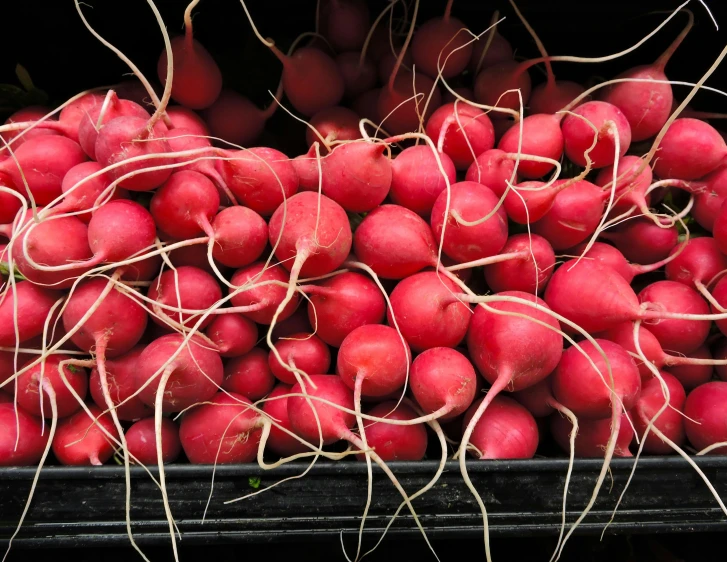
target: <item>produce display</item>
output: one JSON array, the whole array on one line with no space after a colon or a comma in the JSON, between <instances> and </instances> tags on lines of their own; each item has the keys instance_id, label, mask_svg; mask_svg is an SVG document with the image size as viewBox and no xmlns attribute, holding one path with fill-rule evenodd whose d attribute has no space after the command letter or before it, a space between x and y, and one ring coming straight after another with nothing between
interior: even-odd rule
<instances>
[{"instance_id":1,"label":"produce display","mask_svg":"<svg viewBox=\"0 0 727 562\"><path fill-rule=\"evenodd\" d=\"M0 128L0 466L103 465L155 467L176 556L174 515L165 492L164 464L257 463L266 470L294 460L360 462L383 469L422 532L412 501L434 485L447 459L458 460L464 481L484 508L466 467L493 459L531 459L548 445L566 456L604 458L591 503L561 534L557 555L596 501L613 457L680 454L699 472L726 516L727 508L689 455L727 454L727 148L718 114L699 113L689 105L727 53L719 53L699 81L676 90L665 72L697 18L707 30L713 24L706 4L695 1L663 14L631 52L675 21L684 26L660 58L590 85L556 79L551 63L615 61L623 52L595 58L551 56L513 0L487 22L460 21L454 1L442 2L440 17L421 21L418 1L391 0L377 15L364 0L321 0L311 20L316 26L284 52L255 25L255 5L241 2L240 19L282 64L279 87L265 110L229 87L214 57L194 37L192 12L210 8L195 0L184 9L184 35L171 37L153 1L147 0L165 43L154 76L147 76L94 29L90 9L76 0L77 15L100 42L127 63L136 81L78 93L59 107L28 106L13 113ZM306 122L306 154L290 154L258 143L272 115ZM388 462L441 460L428 487L405 492ZM524 59L498 30L503 16L523 22L541 56Z\"/></svg>"}]
</instances>

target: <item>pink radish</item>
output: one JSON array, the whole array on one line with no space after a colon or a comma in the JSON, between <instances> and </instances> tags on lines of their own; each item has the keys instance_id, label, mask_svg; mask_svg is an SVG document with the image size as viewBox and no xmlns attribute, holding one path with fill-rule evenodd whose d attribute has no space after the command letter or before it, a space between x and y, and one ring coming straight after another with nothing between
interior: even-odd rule
<instances>
[{"instance_id":1,"label":"pink radish","mask_svg":"<svg viewBox=\"0 0 727 562\"><path fill-rule=\"evenodd\" d=\"M206 176L194 171L182 170L174 172L164 184L156 190L150 204L150 211L158 228L171 237L181 240L190 239L205 233L212 236L213 232L211 223L220 205L220 197L214 184Z\"/></svg>"},{"instance_id":2,"label":"pink radish","mask_svg":"<svg viewBox=\"0 0 727 562\"><path fill-rule=\"evenodd\" d=\"M660 373L669 390L669 407L662 412L656 420L643 445L643 451L650 454L661 455L669 454L673 451L673 447L660 439L654 428L665 435L678 446L682 446L686 440L685 431L685 419L682 413L686 399L685 390L677 378L665 372ZM641 439L649 422L662 407L665 401L660 381L655 377L644 384L639 398L632 412L634 424L638 435Z\"/></svg>"},{"instance_id":3,"label":"pink radish","mask_svg":"<svg viewBox=\"0 0 727 562\"><path fill-rule=\"evenodd\" d=\"M659 178L666 179L673 178L683 180L694 180L705 176L719 167L727 154L727 146L721 135L709 124L700 120L691 118L681 118L675 120L669 127L659 145L658 153L653 166L654 172Z\"/></svg>"},{"instance_id":4,"label":"pink radish","mask_svg":"<svg viewBox=\"0 0 727 562\"><path fill-rule=\"evenodd\" d=\"M269 266L261 262L256 262L248 266L240 269L233 274L230 283L235 287L251 287L232 296L231 302L234 307L251 307L251 310L243 312L244 316L260 324L270 325L277 308L285 299L286 291L284 287L273 283L262 284L273 281L288 284L290 280L290 276L282 266L275 265ZM297 307L299 301L294 297L285 307L278 317L278 321L282 321L291 316ZM231 289L230 293L236 290Z\"/></svg>"},{"instance_id":5,"label":"pink radish","mask_svg":"<svg viewBox=\"0 0 727 562\"><path fill-rule=\"evenodd\" d=\"M42 389L41 380L47 380L54 390L58 418L68 417L81 407L73 392L83 399L86 395L88 387L88 376L85 370L67 364L71 357L60 354L52 354L47 357L44 363L38 363L30 368L31 361L23 368L30 367L17 378L17 403L27 413L38 416L50 417L52 412L51 399ZM63 377L59 372L63 368ZM61 362L65 362L61 368Z\"/></svg>"},{"instance_id":6,"label":"pink radish","mask_svg":"<svg viewBox=\"0 0 727 562\"><path fill-rule=\"evenodd\" d=\"M651 196L646 193L652 182L652 172L650 167L644 165L643 159L637 156L627 155L620 159L616 170L617 178L614 200L614 206L610 214L617 216L634 206L643 212L647 212ZM610 192L613 180L613 169L606 167L599 172L594 183L604 188L604 191ZM636 174L639 169L643 171Z\"/></svg>"},{"instance_id":7,"label":"pink radish","mask_svg":"<svg viewBox=\"0 0 727 562\"><path fill-rule=\"evenodd\" d=\"M102 166L96 162L90 161L76 165L67 172L62 181L61 190L65 196L62 202L52 208L53 214L67 213L90 209L95 206L99 197L113 181L105 172L87 181L82 181L102 170ZM112 195L111 200L128 197L127 191L117 187ZM74 215L87 224L91 220L92 212Z\"/></svg>"},{"instance_id":8,"label":"pink radish","mask_svg":"<svg viewBox=\"0 0 727 562\"><path fill-rule=\"evenodd\" d=\"M470 439L471 453L478 459L530 459L534 457L539 443L539 436L537 423L532 415L527 409L511 398L500 396L496 396L475 426ZM475 401L464 416L463 427L467 427L484 398Z\"/></svg>"},{"instance_id":9,"label":"pink radish","mask_svg":"<svg viewBox=\"0 0 727 562\"><path fill-rule=\"evenodd\" d=\"M383 320L385 312L385 300L376 284L368 278L360 274L352 272L346 272L324 280L319 284L304 287L305 292L311 296L307 309L309 322L316 330L316 335L329 345L338 347L351 332L364 325L377 324Z\"/></svg>"},{"instance_id":10,"label":"pink radish","mask_svg":"<svg viewBox=\"0 0 727 562\"><path fill-rule=\"evenodd\" d=\"M628 150L631 142L631 134L630 125L620 109L609 103L598 101L591 101L583 104L574 109L573 113L579 117L568 115L563 119L561 127L564 141L564 148L566 157L579 166L586 166L589 158L593 168L601 168L612 165L615 160L616 137L619 139L618 156L623 157ZM594 136L597 140L595 146L591 151L587 153L594 141Z\"/></svg>"},{"instance_id":11,"label":"pink radish","mask_svg":"<svg viewBox=\"0 0 727 562\"><path fill-rule=\"evenodd\" d=\"M720 252L715 239L708 237L693 238L672 250L669 255L674 255L683 245L682 252L666 265L665 270L667 279L681 283L696 289L703 295L707 297L707 286L715 279L718 274L727 269L727 257Z\"/></svg>"},{"instance_id":12,"label":"pink radish","mask_svg":"<svg viewBox=\"0 0 727 562\"><path fill-rule=\"evenodd\" d=\"M601 242L594 242L588 252L583 253L587 243L581 244L572 249L572 254L581 256L585 259L595 260L606 266L616 270L628 283L632 282L635 276L654 271L664 266L665 260L653 264L643 265L635 264L628 262L621 252L616 248L608 244Z\"/></svg>"},{"instance_id":13,"label":"pink radish","mask_svg":"<svg viewBox=\"0 0 727 562\"><path fill-rule=\"evenodd\" d=\"M440 151L448 155L458 170L466 170L480 154L493 148L495 143L495 133L489 117L480 109L461 102L444 104L436 110L426 122L426 133L440 147Z\"/></svg>"},{"instance_id":14,"label":"pink radish","mask_svg":"<svg viewBox=\"0 0 727 562\"><path fill-rule=\"evenodd\" d=\"M727 166L720 166L717 169L698 181L692 182L694 185L695 203L691 214L702 227L711 232L713 229L714 222L723 202L727 196Z\"/></svg>"},{"instance_id":15,"label":"pink radish","mask_svg":"<svg viewBox=\"0 0 727 562\"><path fill-rule=\"evenodd\" d=\"M204 136L209 136L210 132L207 123L194 111L182 106L167 106L166 113L172 124L175 129L185 129L195 135Z\"/></svg>"},{"instance_id":16,"label":"pink radish","mask_svg":"<svg viewBox=\"0 0 727 562\"><path fill-rule=\"evenodd\" d=\"M182 418L179 431L179 436L183 450L192 464L225 464L250 462L255 458L261 434L259 423L259 415L249 408L250 401L241 395L218 393L206 403L195 407Z\"/></svg>"},{"instance_id":17,"label":"pink radish","mask_svg":"<svg viewBox=\"0 0 727 562\"><path fill-rule=\"evenodd\" d=\"M431 148L424 145L407 147L391 162L392 177L391 188L389 195L393 203L409 209L427 219L437 198L447 187L447 179L451 185L456 182L456 170L451 158L445 153L438 154L440 160L446 174L446 181L443 177Z\"/></svg>"},{"instance_id":18,"label":"pink radish","mask_svg":"<svg viewBox=\"0 0 727 562\"><path fill-rule=\"evenodd\" d=\"M90 414L82 410L59 422L52 445L53 451L57 460L64 465L78 466L101 465L111 458L114 452L114 447L107 437L106 432L114 436L116 429L108 414L101 415L103 411L94 405L87 407ZM99 428L98 424L103 427L103 430Z\"/></svg>"},{"instance_id":19,"label":"pink radish","mask_svg":"<svg viewBox=\"0 0 727 562\"><path fill-rule=\"evenodd\" d=\"M493 149L484 152L478 156L468 169L466 175L466 181L472 181L480 183L488 187L499 197L503 195L507 187L507 182L510 181L517 183L519 179L514 175L515 167L515 160L499 149Z\"/></svg>"},{"instance_id":20,"label":"pink radish","mask_svg":"<svg viewBox=\"0 0 727 562\"><path fill-rule=\"evenodd\" d=\"M252 263L262 255L268 240L268 225L260 215L251 209L239 206L225 208L217 214L212 222L215 244L212 251L214 259L227 266L237 268L246 266Z\"/></svg>"},{"instance_id":21,"label":"pink radish","mask_svg":"<svg viewBox=\"0 0 727 562\"><path fill-rule=\"evenodd\" d=\"M326 146L330 143L334 142L356 140L361 138L361 134L359 130L359 117L355 112L347 108L338 106L334 106L320 111L311 117L310 124L313 129L309 128L306 131L306 141L309 147L316 141L321 142Z\"/></svg>"},{"instance_id":22,"label":"pink radish","mask_svg":"<svg viewBox=\"0 0 727 562\"><path fill-rule=\"evenodd\" d=\"M727 441L727 433L724 421L724 406L727 395L727 383L720 381L714 381L702 385L688 394L684 407L685 423L686 434L689 441L698 451L715 444ZM727 447L718 447L709 452L713 455L722 455L727 454Z\"/></svg>"},{"instance_id":23,"label":"pink radish","mask_svg":"<svg viewBox=\"0 0 727 562\"><path fill-rule=\"evenodd\" d=\"M292 387L282 384L278 384L270 393L263 405L263 412L271 418L276 420L279 425L292 432L287 410L288 396ZM292 455L304 452L308 449L305 445L274 425L270 428L270 432L266 445L276 454L282 456Z\"/></svg>"},{"instance_id":24,"label":"pink radish","mask_svg":"<svg viewBox=\"0 0 727 562\"><path fill-rule=\"evenodd\" d=\"M103 262L121 262L148 249L153 246L156 235L156 227L152 216L141 204L128 200L116 200L107 203L95 211L88 225L88 242L95 256L85 265L96 265Z\"/></svg>"},{"instance_id":25,"label":"pink radish","mask_svg":"<svg viewBox=\"0 0 727 562\"><path fill-rule=\"evenodd\" d=\"M152 317L155 322L163 326L165 319L170 319L180 324L187 325L194 325L198 319L190 312L176 312L170 309L160 307L159 304L190 310L200 311L196 314L201 314L222 298L222 292L216 280L213 276L198 268L190 266L183 266L173 270L168 270L152 282L147 296L158 304L153 305L154 310L162 318ZM213 321L213 316L209 315L200 325L200 330L206 327Z\"/></svg>"},{"instance_id":26,"label":"pink radish","mask_svg":"<svg viewBox=\"0 0 727 562\"><path fill-rule=\"evenodd\" d=\"M508 238L507 214L502 206L495 211L499 199L490 189L478 183L465 181L452 184L449 193L443 191L434 203L430 222L437 240L442 240L442 249L449 257L458 262L468 262L492 256L501 251ZM476 221L488 215L495 212L489 219L476 226L459 223L458 218L467 221ZM448 214L444 215L449 205Z\"/></svg>"},{"instance_id":27,"label":"pink radish","mask_svg":"<svg viewBox=\"0 0 727 562\"><path fill-rule=\"evenodd\" d=\"M562 116L551 114L533 114L525 118L520 125L511 127L499 140L497 147L504 152L517 154L532 155L559 161L563 153L564 147L564 138L560 126ZM554 164L524 160L519 163L518 170L519 176L529 179L535 179L543 177L554 169ZM520 141L521 135L522 126L522 141Z\"/></svg>"},{"instance_id":28,"label":"pink radish","mask_svg":"<svg viewBox=\"0 0 727 562\"><path fill-rule=\"evenodd\" d=\"M509 257L507 259L486 265L484 269L485 277L488 287L496 293L504 291L520 291L534 294L544 291L553 272L555 263L555 255L552 247L545 238L538 235L517 234L510 237L501 251L500 255Z\"/></svg>"},{"instance_id":29,"label":"pink radish","mask_svg":"<svg viewBox=\"0 0 727 562\"><path fill-rule=\"evenodd\" d=\"M612 435L611 419L600 419L596 420L584 419L579 421L579 430L575 439L575 456L590 458L603 458L609 441ZM620 418L619 429L613 455L617 457L632 457L629 447L634 435L633 429L627 418L627 414L623 413ZM558 414L552 414L550 428L556 442L562 450L566 451L570 450L569 437L572 431L572 425L570 421Z\"/></svg>"},{"instance_id":30,"label":"pink radish","mask_svg":"<svg viewBox=\"0 0 727 562\"><path fill-rule=\"evenodd\" d=\"M147 465L153 465L157 463L157 456L155 430L155 423L153 418L145 418L134 423L126 432L126 442L129 454L139 463ZM161 435L162 449L161 455L164 463L171 463L175 461L181 452L181 443L179 437L179 428L172 420L165 418L161 420L162 437Z\"/></svg>"},{"instance_id":31,"label":"pink radish","mask_svg":"<svg viewBox=\"0 0 727 562\"><path fill-rule=\"evenodd\" d=\"M136 396L132 398L137 389L135 379L138 359L144 349L144 345L138 345L123 355L105 360L106 378L106 383L109 393L116 408L116 413L120 420L131 421L143 418L152 415L153 411ZM98 365L91 372L89 380L89 388L91 396L98 407L105 410L107 407L103 389L103 385Z\"/></svg>"},{"instance_id":32,"label":"pink radish","mask_svg":"<svg viewBox=\"0 0 727 562\"><path fill-rule=\"evenodd\" d=\"M40 420L20 410L16 412L12 403L1 403L0 408L0 466L8 467L15 466L33 466L39 462L47 445L48 433L43 433Z\"/></svg>"},{"instance_id":33,"label":"pink radish","mask_svg":"<svg viewBox=\"0 0 727 562\"><path fill-rule=\"evenodd\" d=\"M215 317L206 329L206 336L216 345L221 357L225 358L230 357L237 357L245 354L252 350L256 343L258 338L258 329L256 324L250 320L239 314L223 314Z\"/></svg>"},{"instance_id":34,"label":"pink radish","mask_svg":"<svg viewBox=\"0 0 727 562\"><path fill-rule=\"evenodd\" d=\"M233 144L245 147L252 145L262 134L266 123L277 108L277 103L273 101L265 110L261 110L248 98L232 90L223 89L216 101L205 110L204 115L211 136L216 137Z\"/></svg>"},{"instance_id":35,"label":"pink radish","mask_svg":"<svg viewBox=\"0 0 727 562\"><path fill-rule=\"evenodd\" d=\"M280 340L274 345L283 363L278 358L275 353L270 353L268 357L268 364L272 373L279 381L290 385L295 384L297 379L293 372L285 368L284 364L300 370L307 374L323 374L327 373L331 363L331 357L329 348L321 339L311 334L297 333Z\"/></svg>"},{"instance_id":36,"label":"pink radish","mask_svg":"<svg viewBox=\"0 0 727 562\"><path fill-rule=\"evenodd\" d=\"M37 136L52 135L65 135L72 139L73 128L57 121L55 117L49 118L38 124L31 129L30 127L48 114L52 110L43 106L28 106L15 112L6 119L4 125L16 125L23 128L12 129L0 133L0 138L12 146L13 151L17 149L25 142ZM9 156L4 143L0 143L2 146L0 149L0 155L4 157ZM77 140L77 138L71 140Z\"/></svg>"},{"instance_id":37,"label":"pink radish","mask_svg":"<svg viewBox=\"0 0 727 562\"><path fill-rule=\"evenodd\" d=\"M14 346L41 334L46 320L55 302L61 297L60 293L39 287L28 281L20 281L11 286L0 301L0 346ZM16 323L18 331L17 336L15 329Z\"/></svg>"},{"instance_id":38,"label":"pink radish","mask_svg":"<svg viewBox=\"0 0 727 562\"><path fill-rule=\"evenodd\" d=\"M442 78L447 79L453 78L465 70L470 59L473 48L469 35L464 24L456 18L451 17L452 0L448 0L443 17L437 17L430 19L421 25L414 34L411 45L411 50L413 61L417 69L432 77L437 77L440 68Z\"/></svg>"},{"instance_id":39,"label":"pink radish","mask_svg":"<svg viewBox=\"0 0 727 562\"><path fill-rule=\"evenodd\" d=\"M601 237L613 243L623 254L628 260L638 263L649 263L659 261L667 257L678 243L678 232L676 226L668 228L662 228L649 219L638 218L627 221L617 229L610 229L601 233Z\"/></svg>"},{"instance_id":40,"label":"pink radish","mask_svg":"<svg viewBox=\"0 0 727 562\"><path fill-rule=\"evenodd\" d=\"M437 347L423 352L413 361L409 375L409 380L411 391L417 403L425 413L436 415L436 419L443 420L451 420L464 413L470 406L475 398L477 376L469 360L459 352L451 348Z\"/></svg>"},{"instance_id":41,"label":"pink radish","mask_svg":"<svg viewBox=\"0 0 727 562\"><path fill-rule=\"evenodd\" d=\"M225 364L222 388L227 391L241 395L252 401L256 401L267 395L273 388L277 381L268 365L268 354L264 349L254 348L246 354L229 359Z\"/></svg>"},{"instance_id":42,"label":"pink radish","mask_svg":"<svg viewBox=\"0 0 727 562\"><path fill-rule=\"evenodd\" d=\"M410 276L401 281L391 293L391 310L387 311L387 321L392 326L396 325L414 351L419 352L436 347L456 347L464 338L470 323L471 312L468 305L459 301L455 295L459 291L457 285L435 272L422 272Z\"/></svg>"},{"instance_id":43,"label":"pink radish","mask_svg":"<svg viewBox=\"0 0 727 562\"><path fill-rule=\"evenodd\" d=\"M350 98L354 98L373 89L376 84L376 67L370 59L364 56L363 61L361 59L361 53L357 51L348 51L339 53L335 60L344 83L344 91L346 96Z\"/></svg>"},{"instance_id":44,"label":"pink radish","mask_svg":"<svg viewBox=\"0 0 727 562\"><path fill-rule=\"evenodd\" d=\"M424 424L406 425L394 425L385 423L386 419L405 421L416 419L417 415L410 407L404 404L398 404L394 401L388 401L377 404L369 410L366 414L382 419L382 421L368 422L366 426L366 440L383 461L420 461L425 457L428 439L427 432ZM364 455L357 455L357 460L364 460Z\"/></svg>"}]
</instances>

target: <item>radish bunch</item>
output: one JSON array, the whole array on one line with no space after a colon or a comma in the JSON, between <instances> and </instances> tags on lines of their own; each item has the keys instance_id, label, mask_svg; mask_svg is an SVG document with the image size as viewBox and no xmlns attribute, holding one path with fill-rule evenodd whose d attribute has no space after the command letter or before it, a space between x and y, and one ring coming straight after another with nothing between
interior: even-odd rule
<instances>
[{"instance_id":1,"label":"radish bunch","mask_svg":"<svg viewBox=\"0 0 727 562\"><path fill-rule=\"evenodd\" d=\"M214 58L192 35L191 3L184 15L185 36L166 41L158 66L162 97L149 85L153 107L139 105L118 89L81 93L64 104L57 118L35 108L18 111L0 129L7 146L0 154L0 256L3 286L0 301L0 430L0 466L43 464L50 453L65 465L101 465L116 455L124 464L157 465L173 542L173 518L164 488L164 465L180 458L199 464L258 462L263 470L297 458L356 459L383 468L416 520L415 509L386 462L448 456L444 421L468 487L467 459L529 459L550 440L572 456L605 458L593 499L567 536L592 507L612 456L682 453L685 446L715 454L727 454L727 367L727 180L724 136L708 121L679 115L664 68L693 24L691 19L663 56L586 92L578 83L556 80L542 44L513 2L542 56L516 63L509 43L492 27L478 37L453 15L450 0L438 18L418 22L416 0L400 43L383 32L380 21L399 4L393 1L375 22L363 0L327 1L319 11L320 38L284 53L253 24L254 32L282 63L278 102L309 122L306 153L297 155L254 144L278 104L262 111L224 85ZM545 62L548 81L533 88L529 68ZM468 87L455 89L447 82L457 78Z\"/></svg>"}]
</instances>

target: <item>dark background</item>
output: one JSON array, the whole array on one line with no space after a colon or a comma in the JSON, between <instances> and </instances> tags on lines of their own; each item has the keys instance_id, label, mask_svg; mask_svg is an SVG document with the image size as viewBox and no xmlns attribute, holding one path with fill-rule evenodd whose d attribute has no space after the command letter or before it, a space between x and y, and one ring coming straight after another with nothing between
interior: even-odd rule
<instances>
[{"instance_id":1,"label":"dark background","mask_svg":"<svg viewBox=\"0 0 727 562\"><path fill-rule=\"evenodd\" d=\"M23 64L37 87L49 96L49 105L56 105L83 89L120 82L129 71L115 55L97 42L81 23L72 0L4 0L2 10L0 70L0 84L20 85L15 75L15 64ZM590 0L521 0L518 5L540 36L551 55L603 56L631 46L665 19L666 13L649 13L676 8L681 2L670 0L613 0L598 2ZM238 0L202 0L195 12L195 37L207 47L222 69L226 86L243 93L262 106L269 104L268 91L276 88L282 65L254 36ZM564 561L674 562L724 560L720 534L643 536L575 537L565 550ZM98 32L132 59L148 77L156 79L156 63L164 43L149 5L144 0L88 0L83 12ZM704 8L694 0L690 7L695 11L696 25L666 69L669 78L696 82L727 43L727 32L716 31ZM220 562L250 558L310 560L344 560L338 542L301 545L277 544L207 547L181 546L182 560L195 560L213 556ZM272 37L285 50L299 33L314 30L315 0L290 1L250 0L247 5L262 35ZM631 66L653 62L683 27L686 18L681 14L637 51L615 61L599 64L555 64L557 77L585 82L612 77ZM514 45L518 57L538 56L534 44L506 1L455 0L453 13L477 33L488 27L493 8L498 8L506 18L499 30ZM551 538L510 539L494 539L493 553L496 560L548 560L554 543ZM390 538L370 560L432 560L422 540L397 541ZM479 559L483 554L481 538L434 542L443 560L461 560L468 551ZM139 559L130 549L103 550L95 548L58 554L80 561ZM160 0L156 1L171 35L181 33L185 0ZM692 104L699 110L725 111L724 96L700 92ZM273 132L295 134L299 125L280 111L269 126ZM445 0L421 0L419 21L442 13ZM727 1L707 0L718 22L727 29ZM722 67L707 81L710 86L727 89L727 66ZM17 102L0 89L0 118L6 117ZM155 560L172 560L170 547L144 549ZM28 553L15 548L8 561L27 559ZM371 0L372 16L387 3ZM543 74L537 69L530 71L534 82L543 81ZM676 98L682 98L689 89L675 86Z\"/></svg>"}]
</instances>

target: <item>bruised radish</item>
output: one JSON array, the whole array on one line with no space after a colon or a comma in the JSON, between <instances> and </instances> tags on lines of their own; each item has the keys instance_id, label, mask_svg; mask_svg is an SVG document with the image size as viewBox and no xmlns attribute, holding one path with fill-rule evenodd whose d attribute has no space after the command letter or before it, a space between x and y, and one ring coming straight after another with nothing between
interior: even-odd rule
<instances>
[{"instance_id":1,"label":"bruised radish","mask_svg":"<svg viewBox=\"0 0 727 562\"><path fill-rule=\"evenodd\" d=\"M57 460L64 465L78 466L101 465L111 458L116 449L105 433L114 436L116 429L108 413L102 415L102 410L91 404L88 408L90 414L82 410L59 422L52 445L53 452ZM99 424L103 429L99 428Z\"/></svg>"},{"instance_id":2,"label":"bruised radish","mask_svg":"<svg viewBox=\"0 0 727 562\"><path fill-rule=\"evenodd\" d=\"M157 456L154 418L145 418L134 423L126 432L126 441L129 455L141 464L152 465L157 463ZM161 456L164 463L171 463L175 461L181 452L181 443L179 437L179 427L171 420L165 417L161 422L162 434L161 438L162 446Z\"/></svg>"},{"instance_id":3,"label":"bruised radish","mask_svg":"<svg viewBox=\"0 0 727 562\"><path fill-rule=\"evenodd\" d=\"M527 409L511 398L497 395L493 400L478 422L475 426L470 439L471 453L478 459L529 459L534 457L538 446L539 439L538 426L533 416ZM476 400L464 416L463 427L467 427L483 399Z\"/></svg>"},{"instance_id":4,"label":"bruised radish","mask_svg":"<svg viewBox=\"0 0 727 562\"><path fill-rule=\"evenodd\" d=\"M238 357L231 358L226 362L224 370L224 380L222 384L223 389L243 396L253 401L257 401L267 395L275 387L276 380L268 365L268 354L264 349L254 348L247 353Z\"/></svg>"}]
</instances>

